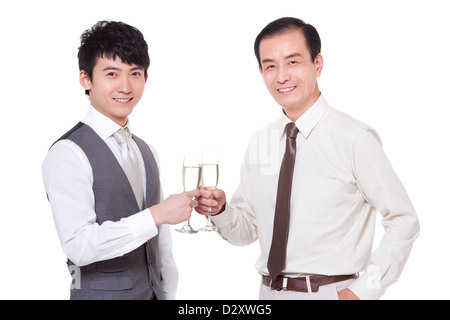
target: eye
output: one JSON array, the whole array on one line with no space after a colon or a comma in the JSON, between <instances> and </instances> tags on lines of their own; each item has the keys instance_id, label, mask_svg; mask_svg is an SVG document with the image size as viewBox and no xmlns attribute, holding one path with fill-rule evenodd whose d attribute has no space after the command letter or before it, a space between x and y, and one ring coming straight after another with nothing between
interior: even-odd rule
<instances>
[{"instance_id":1,"label":"eye","mask_svg":"<svg viewBox=\"0 0 450 320\"><path fill-rule=\"evenodd\" d=\"M141 72L135 71L137 72L133 72L132 75L134 77L141 77Z\"/></svg>"},{"instance_id":2,"label":"eye","mask_svg":"<svg viewBox=\"0 0 450 320\"><path fill-rule=\"evenodd\" d=\"M294 65L298 63L297 61L290 61L290 65Z\"/></svg>"},{"instance_id":3,"label":"eye","mask_svg":"<svg viewBox=\"0 0 450 320\"><path fill-rule=\"evenodd\" d=\"M275 68L275 65L270 65L266 66L265 70L270 70Z\"/></svg>"},{"instance_id":4,"label":"eye","mask_svg":"<svg viewBox=\"0 0 450 320\"><path fill-rule=\"evenodd\" d=\"M115 77L118 75L114 72L110 72L106 75L109 77Z\"/></svg>"}]
</instances>

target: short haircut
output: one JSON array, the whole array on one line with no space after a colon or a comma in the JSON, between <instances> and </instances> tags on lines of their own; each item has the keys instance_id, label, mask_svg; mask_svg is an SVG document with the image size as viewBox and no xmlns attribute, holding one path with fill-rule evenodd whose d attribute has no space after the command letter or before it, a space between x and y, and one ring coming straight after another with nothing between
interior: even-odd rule
<instances>
[{"instance_id":1,"label":"short haircut","mask_svg":"<svg viewBox=\"0 0 450 320\"><path fill-rule=\"evenodd\" d=\"M298 29L302 31L307 43L308 48L313 62L317 56L321 51L321 42L320 37L316 29L311 25L306 23L302 20L296 18L290 17L285 17L276 20L268 24L258 35L255 41L254 46L254 51L260 67L261 67L260 46L261 41L265 38L286 33L290 31Z\"/></svg>"},{"instance_id":2,"label":"short haircut","mask_svg":"<svg viewBox=\"0 0 450 320\"><path fill-rule=\"evenodd\" d=\"M148 51L148 46L141 32L136 28L122 22L108 21L98 21L91 29L85 30L81 36L81 44L78 51L78 55L79 69L85 71L92 82L93 78L93 69L99 58L116 59L118 56L124 63L136 65L143 68L146 77L150 62ZM86 94L89 95L89 91L85 90Z\"/></svg>"}]
</instances>

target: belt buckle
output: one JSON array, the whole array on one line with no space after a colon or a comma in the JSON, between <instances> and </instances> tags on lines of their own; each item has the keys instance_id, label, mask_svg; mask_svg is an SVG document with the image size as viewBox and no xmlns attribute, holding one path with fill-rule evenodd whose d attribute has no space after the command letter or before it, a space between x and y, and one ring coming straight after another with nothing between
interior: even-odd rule
<instances>
[{"instance_id":1,"label":"belt buckle","mask_svg":"<svg viewBox=\"0 0 450 320\"><path fill-rule=\"evenodd\" d=\"M287 286L288 282L288 278L287 277L283 277L282 289L283 291L287 291L288 290Z\"/></svg>"},{"instance_id":2,"label":"belt buckle","mask_svg":"<svg viewBox=\"0 0 450 320\"><path fill-rule=\"evenodd\" d=\"M282 291L280 290L286 291L288 290L287 286L288 282L288 278L286 277L282 277L283 281L282 284L282 288L277 288L273 287L273 281L274 280L270 279L270 283L269 285L271 289L274 289L278 291Z\"/></svg>"}]
</instances>

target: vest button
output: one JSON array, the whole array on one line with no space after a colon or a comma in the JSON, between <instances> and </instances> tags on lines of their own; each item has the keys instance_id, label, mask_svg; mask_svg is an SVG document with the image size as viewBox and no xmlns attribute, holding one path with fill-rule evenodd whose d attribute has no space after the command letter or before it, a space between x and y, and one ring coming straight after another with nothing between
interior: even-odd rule
<instances>
[{"instance_id":1,"label":"vest button","mask_svg":"<svg viewBox=\"0 0 450 320\"><path fill-rule=\"evenodd\" d=\"M151 281L152 288L155 284L154 281Z\"/></svg>"}]
</instances>

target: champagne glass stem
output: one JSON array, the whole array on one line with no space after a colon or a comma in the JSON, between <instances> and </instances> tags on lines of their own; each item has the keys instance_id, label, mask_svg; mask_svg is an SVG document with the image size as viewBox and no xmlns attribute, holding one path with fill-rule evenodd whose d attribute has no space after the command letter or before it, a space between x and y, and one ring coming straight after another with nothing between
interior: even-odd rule
<instances>
[{"instance_id":1,"label":"champagne glass stem","mask_svg":"<svg viewBox=\"0 0 450 320\"><path fill-rule=\"evenodd\" d=\"M205 231L220 231L220 228L216 226L213 225L212 220L212 216L211 212L212 208L210 206L208 210L207 220L207 224L202 228L198 230ZM212 193L212 195L215 191L215 189L211 190L207 190L207 191Z\"/></svg>"},{"instance_id":2,"label":"champagne glass stem","mask_svg":"<svg viewBox=\"0 0 450 320\"><path fill-rule=\"evenodd\" d=\"M210 206L209 208L208 216L207 225L208 227L212 227L211 212L212 208Z\"/></svg>"},{"instance_id":3,"label":"champagne glass stem","mask_svg":"<svg viewBox=\"0 0 450 320\"><path fill-rule=\"evenodd\" d=\"M191 233L197 233L197 231L192 228L190 224L190 219L188 219L185 223L186 230L187 229L191 231ZM196 198L194 197L189 198L192 200L193 200Z\"/></svg>"},{"instance_id":4,"label":"champagne glass stem","mask_svg":"<svg viewBox=\"0 0 450 320\"><path fill-rule=\"evenodd\" d=\"M198 231L192 228L190 224L190 219L188 219L185 223L181 229L177 229L175 230L181 233L185 233L194 234L198 232ZM192 200L195 198L193 197L190 199Z\"/></svg>"}]
</instances>

